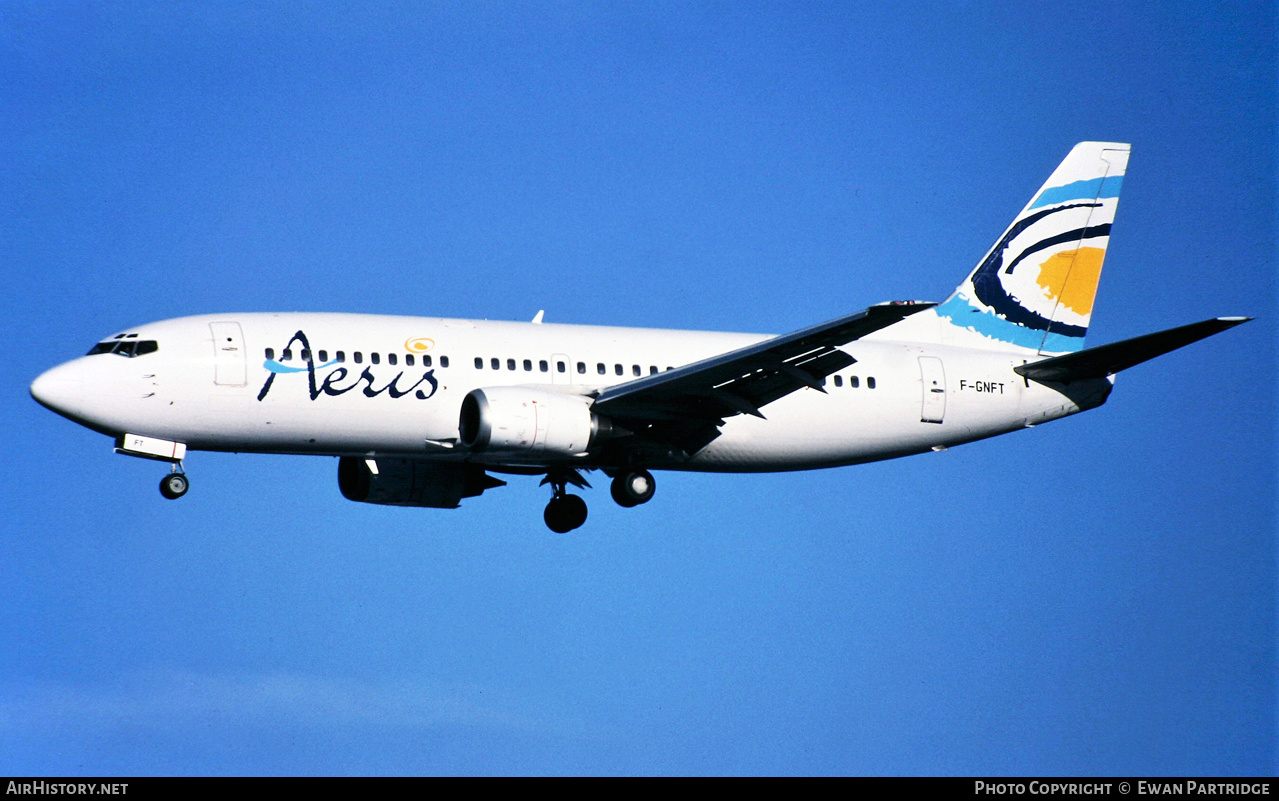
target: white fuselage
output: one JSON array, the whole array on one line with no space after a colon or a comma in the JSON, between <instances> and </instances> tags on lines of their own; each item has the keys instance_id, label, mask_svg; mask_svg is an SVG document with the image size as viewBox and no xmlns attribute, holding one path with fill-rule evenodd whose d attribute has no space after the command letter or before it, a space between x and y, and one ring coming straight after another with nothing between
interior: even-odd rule
<instances>
[{"instance_id":1,"label":"white fuselage","mask_svg":"<svg viewBox=\"0 0 1279 801\"><path fill-rule=\"evenodd\" d=\"M498 467L530 464L526 458L498 453L468 454L455 446L462 398L477 387L528 386L581 395L768 339L767 335L324 313L254 313L187 317L143 325L119 336L158 343L155 351L129 358L110 352L81 357L47 372L33 387L45 403L67 417L109 435L135 434L178 442L196 450L468 460ZM1020 350L975 349L896 339L892 327L842 347L857 362L826 379L823 391L806 387L763 407L764 419L744 414L728 417L718 438L691 456L646 465L654 468L735 472L808 469L872 461L942 448L1014 430L1100 405L1110 390L1109 379L1063 388L1025 380L1012 369L1038 357ZM574 460L579 467L595 467L588 453Z\"/></svg>"}]
</instances>

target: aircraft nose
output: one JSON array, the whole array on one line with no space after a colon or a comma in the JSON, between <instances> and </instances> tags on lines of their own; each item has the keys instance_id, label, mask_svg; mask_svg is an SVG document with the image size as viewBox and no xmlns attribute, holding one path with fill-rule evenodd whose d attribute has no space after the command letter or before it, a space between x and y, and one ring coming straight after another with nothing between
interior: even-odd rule
<instances>
[{"instance_id":1,"label":"aircraft nose","mask_svg":"<svg viewBox=\"0 0 1279 801\"><path fill-rule=\"evenodd\" d=\"M81 404L84 394L83 365L77 360L55 367L43 373L31 383L30 392L33 398L43 406L64 415L74 413Z\"/></svg>"}]
</instances>

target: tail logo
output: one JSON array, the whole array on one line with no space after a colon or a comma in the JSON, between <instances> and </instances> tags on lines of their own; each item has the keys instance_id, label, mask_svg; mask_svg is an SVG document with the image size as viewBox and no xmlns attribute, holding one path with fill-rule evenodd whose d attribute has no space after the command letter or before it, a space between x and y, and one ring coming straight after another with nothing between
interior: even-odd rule
<instances>
[{"instance_id":1,"label":"tail logo","mask_svg":"<svg viewBox=\"0 0 1279 801\"><path fill-rule=\"evenodd\" d=\"M1048 353L1074 352L1083 347L1127 162L1128 146L1108 143L1082 143L1076 146L963 284L935 312L945 320L988 339Z\"/></svg>"}]
</instances>

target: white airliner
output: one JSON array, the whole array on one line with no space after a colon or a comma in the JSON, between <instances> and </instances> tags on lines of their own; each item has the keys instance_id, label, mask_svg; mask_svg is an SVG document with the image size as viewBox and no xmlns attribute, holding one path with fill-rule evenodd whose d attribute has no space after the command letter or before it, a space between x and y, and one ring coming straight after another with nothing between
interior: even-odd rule
<instances>
[{"instance_id":1,"label":"white airliner","mask_svg":"<svg viewBox=\"0 0 1279 801\"><path fill-rule=\"evenodd\" d=\"M958 289L944 303L892 302L782 336L568 325L533 323L318 313L244 313L179 318L134 327L98 342L87 354L43 373L30 385L33 398L64 417L114 438L117 452L172 463L159 488L166 498L180 498L190 486L182 466L187 449L338 456L338 484L345 498L369 503L446 508L505 483L489 474L543 475L553 493L544 515L548 527L562 533L584 524L587 505L566 487L589 487L582 472L600 469L612 479L612 497L625 508L648 502L656 489L651 470L743 472L797 470L856 464L942 449L1064 417L1105 403L1119 371L1246 321L1243 317L1217 318L1095 348L1082 348L1129 154L1128 144L1085 142L1075 147Z\"/></svg>"}]
</instances>

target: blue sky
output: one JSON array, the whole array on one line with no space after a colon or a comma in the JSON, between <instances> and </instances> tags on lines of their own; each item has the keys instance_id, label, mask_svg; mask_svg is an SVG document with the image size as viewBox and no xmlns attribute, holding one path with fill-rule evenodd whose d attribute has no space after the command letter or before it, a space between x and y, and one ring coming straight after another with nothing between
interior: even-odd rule
<instances>
[{"instance_id":1,"label":"blue sky","mask_svg":"<svg viewBox=\"0 0 1279 801\"><path fill-rule=\"evenodd\" d=\"M0 11L0 265L9 360L0 407L10 426L0 467L0 774L622 773L743 774L1271 774L1275 772L1275 20L1271 4L1101 3L1079 10L1036 4L508 3L128 4L5 2ZM784 332L894 298L944 299L1076 141L1132 141L1132 157L1089 336L1099 344L1224 314L1258 320L1123 374L1107 406L1068 420L929 456L820 472L740 476L661 474L653 503L623 511L596 482L588 525L564 537L542 527L546 491L523 479L450 511L381 508L343 500L332 459L194 454L190 495L172 504L155 492L162 466L112 454L109 441L39 408L25 388L36 375L130 324L196 313L295 310L371 312L566 322Z\"/></svg>"}]
</instances>

